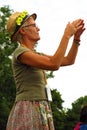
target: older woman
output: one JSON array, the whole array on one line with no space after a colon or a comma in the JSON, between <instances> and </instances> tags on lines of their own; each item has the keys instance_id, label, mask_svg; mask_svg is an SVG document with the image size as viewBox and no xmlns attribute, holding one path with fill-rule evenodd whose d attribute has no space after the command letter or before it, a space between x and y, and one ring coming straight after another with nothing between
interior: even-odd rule
<instances>
[{"instance_id":1,"label":"older woman","mask_svg":"<svg viewBox=\"0 0 87 130\"><path fill-rule=\"evenodd\" d=\"M7 124L7 130L54 130L54 126L53 122L52 113L50 105L50 101L52 100L50 91L46 88L47 84L46 78L44 70L50 70L54 71L59 69L61 67L59 66L64 66L74 64L78 49L81 35L85 29L84 26L84 22L82 19L78 19L72 22L73 23L68 23L66 27L62 38L58 48L57 49L55 53L51 56L34 51L34 48L38 40L40 40L39 32L40 30L38 26L36 24L35 20L37 16L36 14L29 15L25 10L24 12L20 13L21 12L16 12L10 16L10 17L7 23L7 30L11 36L11 40L19 43L19 45L13 53L12 64L13 68L13 72L16 85L16 97L14 105L10 114L9 117ZM69 39L72 37L70 36L74 36L74 40L73 40L71 48L66 57L65 54L68 45Z\"/></svg>"}]
</instances>

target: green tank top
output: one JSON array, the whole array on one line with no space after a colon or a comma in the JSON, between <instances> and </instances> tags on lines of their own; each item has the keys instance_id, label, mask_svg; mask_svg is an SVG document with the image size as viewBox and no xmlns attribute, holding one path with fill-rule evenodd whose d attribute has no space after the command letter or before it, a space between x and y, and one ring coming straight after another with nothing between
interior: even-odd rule
<instances>
[{"instance_id":1,"label":"green tank top","mask_svg":"<svg viewBox=\"0 0 87 130\"><path fill-rule=\"evenodd\" d=\"M16 101L25 100L47 100L46 92L45 87L46 83L45 82L45 78L44 78L45 76L43 70L29 66L20 62L18 59L18 56L23 53L27 51L32 51L30 50L29 49L22 46L19 46L14 52L13 54L12 63L14 77L16 85Z\"/></svg>"}]
</instances>

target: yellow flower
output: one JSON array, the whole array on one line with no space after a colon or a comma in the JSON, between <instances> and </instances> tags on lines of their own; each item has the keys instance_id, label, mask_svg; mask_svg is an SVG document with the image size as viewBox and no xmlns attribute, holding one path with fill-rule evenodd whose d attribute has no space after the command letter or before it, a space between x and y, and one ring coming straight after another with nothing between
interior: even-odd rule
<instances>
[{"instance_id":1,"label":"yellow flower","mask_svg":"<svg viewBox=\"0 0 87 130\"><path fill-rule=\"evenodd\" d=\"M23 11L23 14L24 12L27 16L28 12L27 11Z\"/></svg>"},{"instance_id":2,"label":"yellow flower","mask_svg":"<svg viewBox=\"0 0 87 130\"><path fill-rule=\"evenodd\" d=\"M23 18L22 17L18 17L18 19L16 21L17 25L21 25L21 23L23 20Z\"/></svg>"},{"instance_id":3,"label":"yellow flower","mask_svg":"<svg viewBox=\"0 0 87 130\"><path fill-rule=\"evenodd\" d=\"M19 16L23 18L27 15L24 13L23 13Z\"/></svg>"},{"instance_id":4,"label":"yellow flower","mask_svg":"<svg viewBox=\"0 0 87 130\"><path fill-rule=\"evenodd\" d=\"M16 20L16 24L19 26L20 26L23 20L26 16L28 14L27 11L23 11L25 12L22 12Z\"/></svg>"}]
</instances>

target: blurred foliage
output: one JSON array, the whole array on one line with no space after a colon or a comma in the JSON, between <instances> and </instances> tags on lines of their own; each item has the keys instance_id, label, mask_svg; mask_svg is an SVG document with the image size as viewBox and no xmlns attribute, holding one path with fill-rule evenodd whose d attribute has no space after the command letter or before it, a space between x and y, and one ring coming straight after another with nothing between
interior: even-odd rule
<instances>
[{"instance_id":1,"label":"blurred foliage","mask_svg":"<svg viewBox=\"0 0 87 130\"><path fill-rule=\"evenodd\" d=\"M52 90L52 96L53 102L51 103L51 107L52 109L54 122L55 130L63 130L64 128L64 127L65 113L63 109L62 103L64 102L61 97L60 93L59 93L56 89Z\"/></svg>"},{"instance_id":2,"label":"blurred foliage","mask_svg":"<svg viewBox=\"0 0 87 130\"><path fill-rule=\"evenodd\" d=\"M8 8L10 7L6 6L5 7L1 7L0 10L0 130L5 130L5 128L8 116L14 100L15 98L15 84L13 78L12 70L11 61L11 57L13 50L17 47L16 43L14 46L14 43L11 43L9 35L6 31L6 23L8 18L11 14L13 11Z\"/></svg>"}]
</instances>

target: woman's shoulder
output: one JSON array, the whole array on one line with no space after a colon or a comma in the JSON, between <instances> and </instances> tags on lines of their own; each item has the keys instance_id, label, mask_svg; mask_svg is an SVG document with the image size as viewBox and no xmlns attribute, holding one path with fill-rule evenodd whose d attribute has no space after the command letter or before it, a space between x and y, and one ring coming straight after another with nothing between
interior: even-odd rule
<instances>
[{"instance_id":1,"label":"woman's shoulder","mask_svg":"<svg viewBox=\"0 0 87 130\"><path fill-rule=\"evenodd\" d=\"M14 51L13 54L27 52L25 51L30 51L30 49L22 46L18 46Z\"/></svg>"},{"instance_id":2,"label":"woman's shoulder","mask_svg":"<svg viewBox=\"0 0 87 130\"><path fill-rule=\"evenodd\" d=\"M15 57L17 59L19 55L20 55L25 52L26 52L31 50L27 48L22 46L18 46L14 51L12 54L14 60Z\"/></svg>"},{"instance_id":3,"label":"woman's shoulder","mask_svg":"<svg viewBox=\"0 0 87 130\"><path fill-rule=\"evenodd\" d=\"M15 51L22 50L28 50L29 52L30 49L26 47L22 46L18 46L15 50Z\"/></svg>"}]
</instances>

